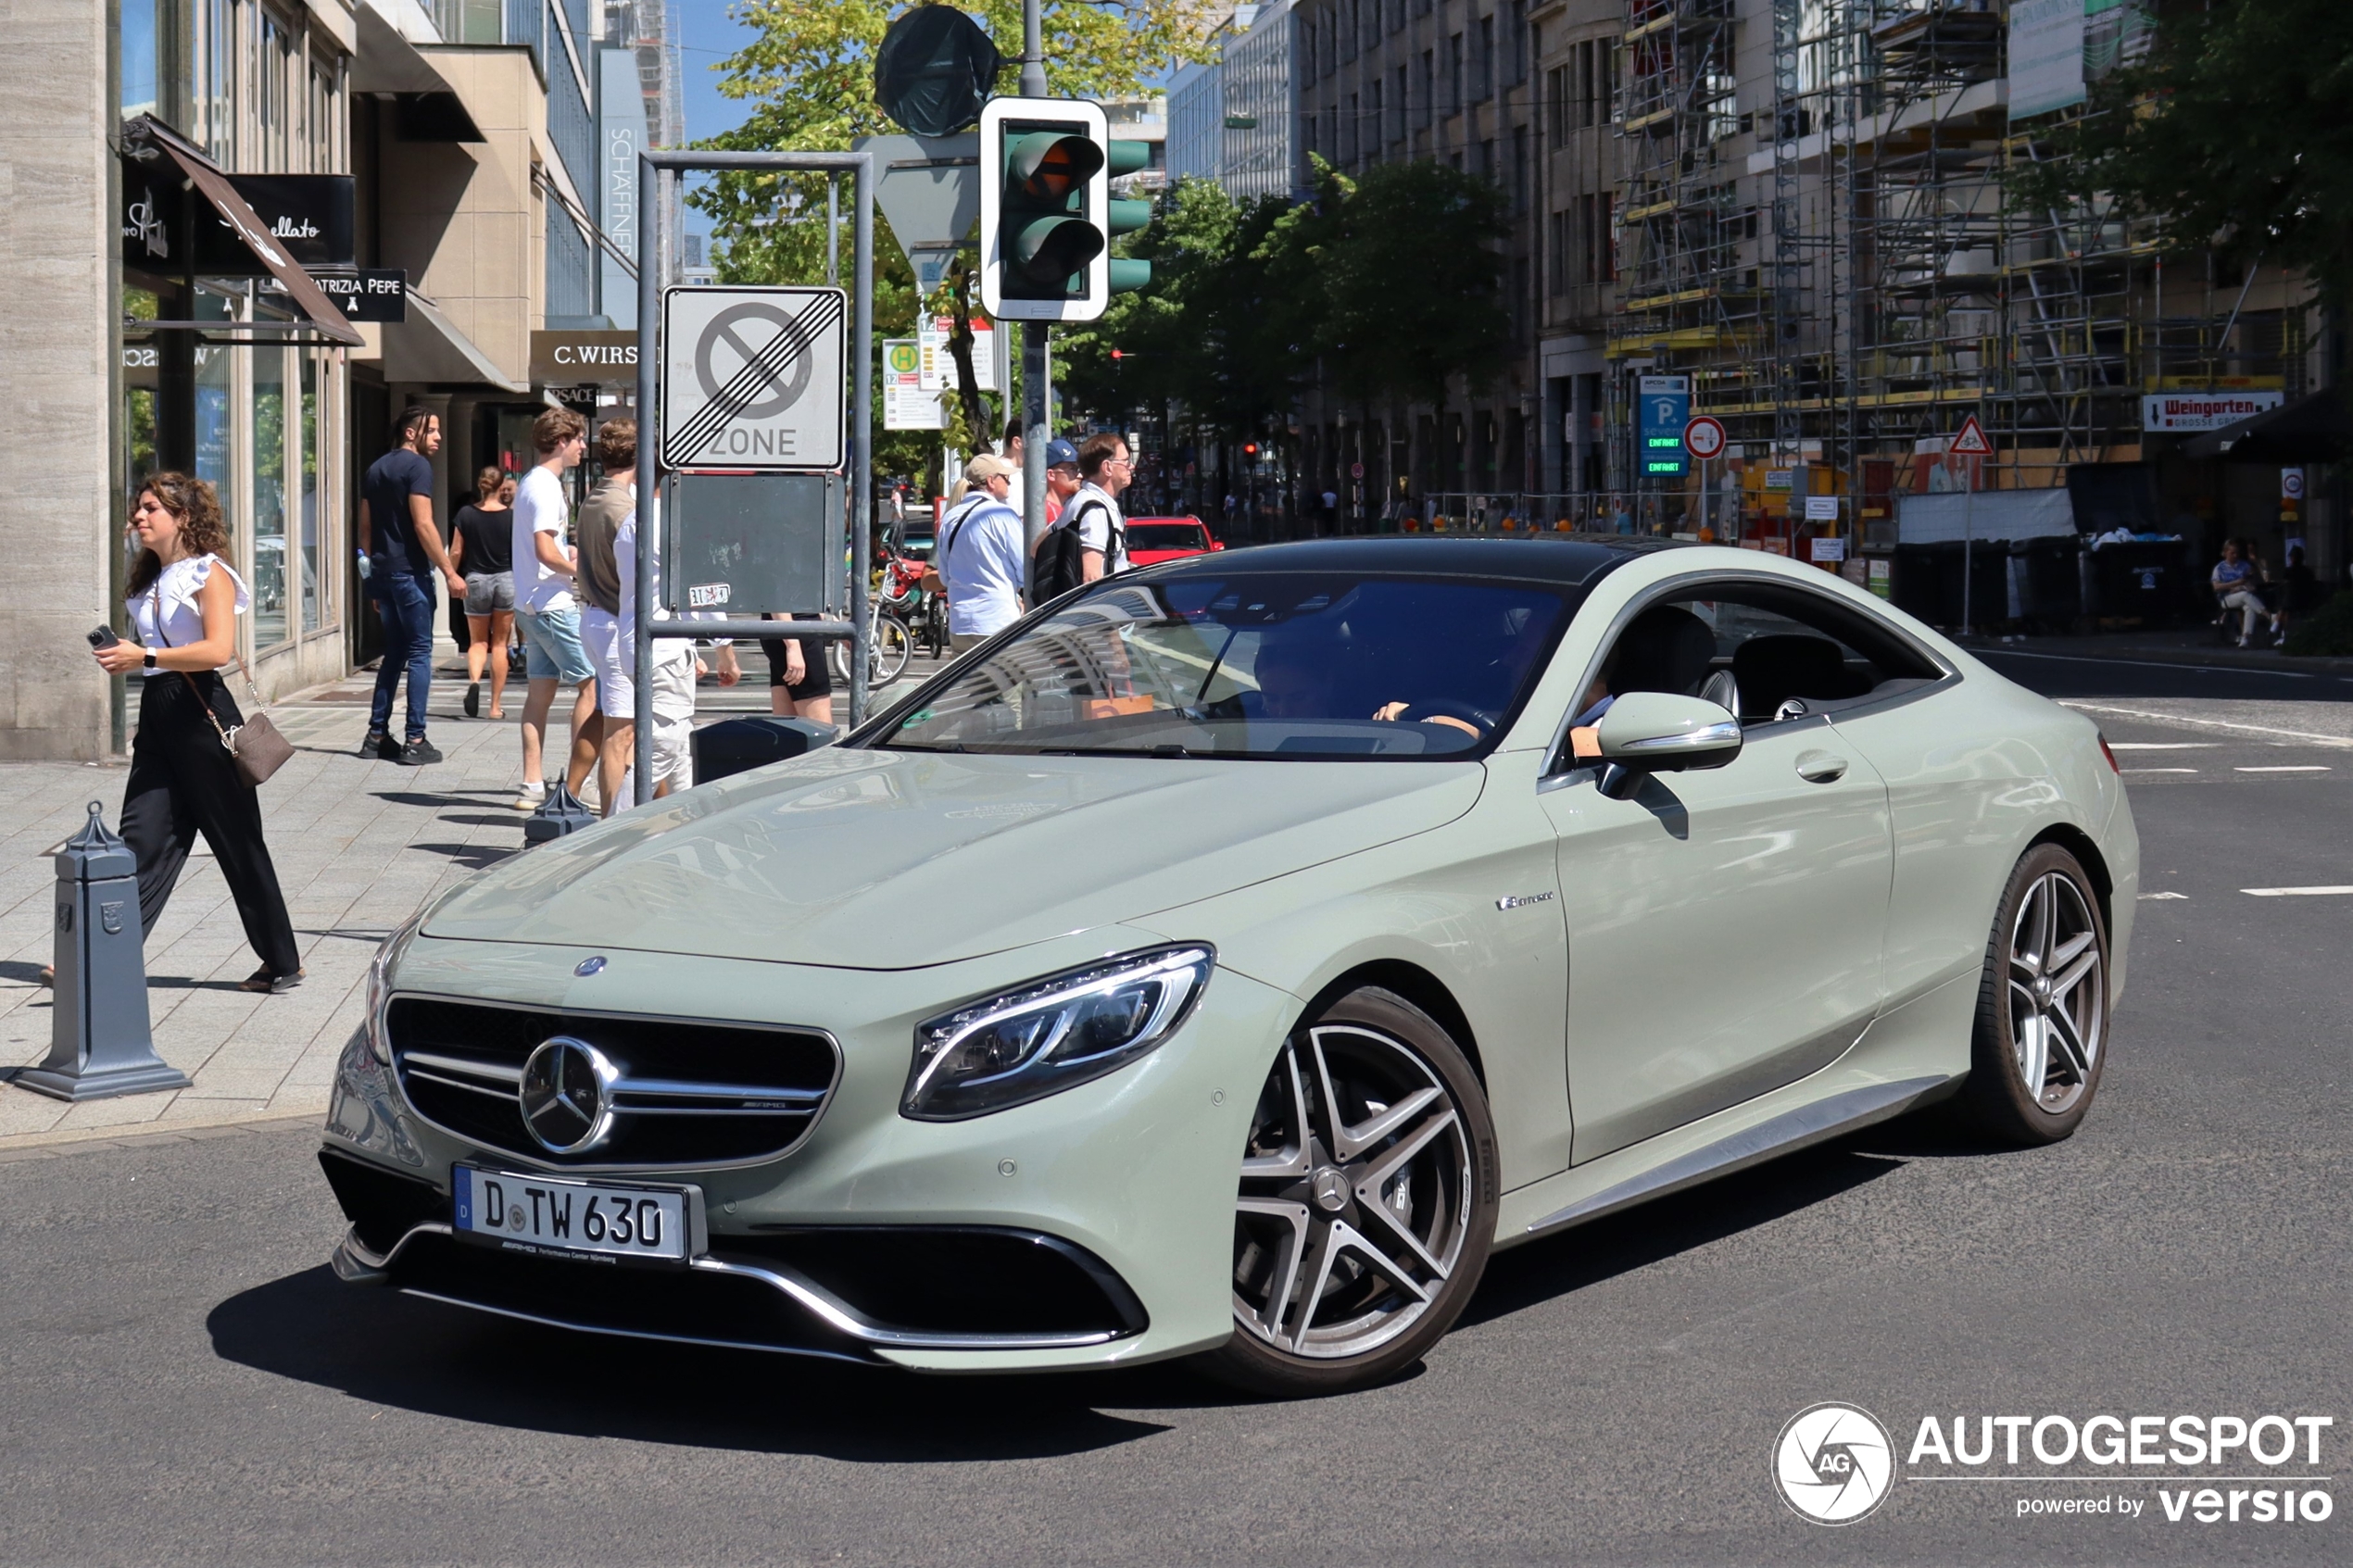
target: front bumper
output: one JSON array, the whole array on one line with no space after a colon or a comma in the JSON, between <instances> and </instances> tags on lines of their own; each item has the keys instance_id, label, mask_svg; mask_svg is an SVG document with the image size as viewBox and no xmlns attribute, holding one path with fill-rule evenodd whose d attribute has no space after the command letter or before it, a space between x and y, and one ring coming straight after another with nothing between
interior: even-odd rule
<instances>
[{"instance_id":1,"label":"front bumper","mask_svg":"<svg viewBox=\"0 0 2353 1568\"><path fill-rule=\"evenodd\" d=\"M652 1015L784 1021L829 1029L844 1047L841 1083L806 1143L779 1160L746 1166L613 1173L614 1179L695 1185L702 1191L709 1247L682 1270L614 1269L507 1254L455 1239L449 1230L449 1168L457 1160L528 1172L532 1162L471 1145L421 1119L359 1036L341 1061L322 1159L354 1228L334 1255L339 1275L524 1320L599 1332L869 1361L937 1371L1033 1370L1129 1363L1212 1348L1231 1334L1230 1274L1235 1174L1256 1091L1300 1005L1284 992L1220 970L1187 1025L1158 1050L1112 1075L1024 1107L956 1123L914 1123L898 1115L917 1018L1028 976L1161 939L1123 930L912 973L825 971L664 955L612 955L593 993L572 974L584 951L419 940L402 960L398 988L558 1007L586 1006Z\"/></svg>"}]
</instances>

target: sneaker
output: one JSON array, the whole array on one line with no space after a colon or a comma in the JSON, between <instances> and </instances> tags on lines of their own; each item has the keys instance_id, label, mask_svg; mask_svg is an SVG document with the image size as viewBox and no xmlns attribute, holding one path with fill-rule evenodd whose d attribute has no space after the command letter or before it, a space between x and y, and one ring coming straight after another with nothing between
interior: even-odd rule
<instances>
[{"instance_id":1,"label":"sneaker","mask_svg":"<svg viewBox=\"0 0 2353 1568\"><path fill-rule=\"evenodd\" d=\"M396 759L403 765L416 766L441 762L444 759L443 754L425 738L420 737L409 742L398 750Z\"/></svg>"},{"instance_id":2,"label":"sneaker","mask_svg":"<svg viewBox=\"0 0 2353 1568\"><path fill-rule=\"evenodd\" d=\"M542 782L530 782L522 785L513 804L517 810L535 811L544 805L547 798L547 785Z\"/></svg>"},{"instance_id":3,"label":"sneaker","mask_svg":"<svg viewBox=\"0 0 2353 1568\"><path fill-rule=\"evenodd\" d=\"M401 746L383 732L371 732L364 739L358 755L362 759L376 758L396 761L400 760Z\"/></svg>"},{"instance_id":4,"label":"sneaker","mask_svg":"<svg viewBox=\"0 0 2353 1568\"><path fill-rule=\"evenodd\" d=\"M480 698L480 683L470 683L465 693L462 705L465 715L470 718L479 717Z\"/></svg>"},{"instance_id":5,"label":"sneaker","mask_svg":"<svg viewBox=\"0 0 2353 1568\"><path fill-rule=\"evenodd\" d=\"M237 989L247 993L278 995L289 992L301 984L307 972L299 969L287 974L272 976L265 966L238 985Z\"/></svg>"}]
</instances>

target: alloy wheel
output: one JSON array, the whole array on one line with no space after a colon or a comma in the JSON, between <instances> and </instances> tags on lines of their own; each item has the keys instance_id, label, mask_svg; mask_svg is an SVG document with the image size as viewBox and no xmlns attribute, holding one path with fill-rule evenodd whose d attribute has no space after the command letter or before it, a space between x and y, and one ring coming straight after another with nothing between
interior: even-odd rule
<instances>
[{"instance_id":1,"label":"alloy wheel","mask_svg":"<svg viewBox=\"0 0 2353 1568\"><path fill-rule=\"evenodd\" d=\"M2104 1038L2106 983L2098 924L2081 884L2060 871L2048 871L2035 880L2020 902L2010 942L2007 1000L2011 1044L2021 1083L2039 1109L2052 1115L2069 1110L2087 1092Z\"/></svg>"},{"instance_id":2,"label":"alloy wheel","mask_svg":"<svg viewBox=\"0 0 2353 1568\"><path fill-rule=\"evenodd\" d=\"M1430 1309L1462 1258L1473 1204L1473 1142L1445 1082L1407 1044L1374 1028L1336 1023L1309 1026L1285 1046L1259 1098L1242 1165L1237 1212L1233 1308L1241 1329L1277 1350L1306 1359L1335 1360L1364 1355L1403 1335Z\"/></svg>"}]
</instances>

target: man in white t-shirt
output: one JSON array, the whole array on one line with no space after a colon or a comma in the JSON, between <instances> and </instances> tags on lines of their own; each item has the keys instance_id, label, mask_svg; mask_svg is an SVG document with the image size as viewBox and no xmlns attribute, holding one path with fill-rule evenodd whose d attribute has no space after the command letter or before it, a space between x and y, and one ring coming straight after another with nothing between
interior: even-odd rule
<instances>
[{"instance_id":1,"label":"man in white t-shirt","mask_svg":"<svg viewBox=\"0 0 2353 1568\"><path fill-rule=\"evenodd\" d=\"M543 744L546 722L560 684L575 687L565 783L577 796L598 759L601 732L593 667L584 647L573 587L576 555L566 543L571 514L561 477L579 463L585 450L585 420L569 408L549 408L538 416L532 430L538 461L521 482L512 508L512 565L515 581L516 624L526 647L527 697L521 723L524 784L513 805L531 811L545 802Z\"/></svg>"},{"instance_id":2,"label":"man in white t-shirt","mask_svg":"<svg viewBox=\"0 0 2353 1568\"><path fill-rule=\"evenodd\" d=\"M1078 445L1077 459L1082 483L1063 508L1064 515L1079 528L1084 580L1092 581L1126 569L1125 519L1116 499L1132 479L1133 463L1126 440L1115 433L1099 432Z\"/></svg>"},{"instance_id":3,"label":"man in white t-shirt","mask_svg":"<svg viewBox=\"0 0 2353 1568\"><path fill-rule=\"evenodd\" d=\"M948 596L951 646L961 654L1019 619L1026 576L1023 521L1009 503L1013 482L1020 471L1009 458L983 452L967 462L963 475L973 488L944 515L938 530L937 564Z\"/></svg>"}]
</instances>

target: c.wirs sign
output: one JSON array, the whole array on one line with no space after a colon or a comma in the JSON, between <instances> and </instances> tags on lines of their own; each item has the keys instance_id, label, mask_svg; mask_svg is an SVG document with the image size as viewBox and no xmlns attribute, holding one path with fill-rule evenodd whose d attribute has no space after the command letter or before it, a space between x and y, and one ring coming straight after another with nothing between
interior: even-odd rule
<instances>
[{"instance_id":1,"label":"c.wirs sign","mask_svg":"<svg viewBox=\"0 0 2353 1568\"><path fill-rule=\"evenodd\" d=\"M664 293L661 375L661 462L668 470L744 470L813 472L838 469L846 460L845 383L848 297L840 289L804 287L682 287Z\"/></svg>"}]
</instances>

